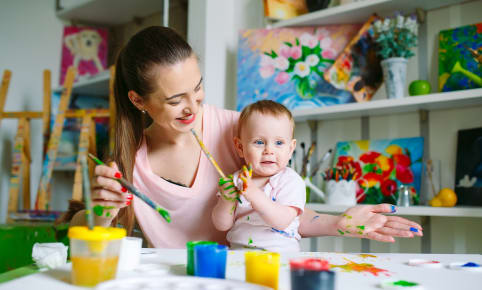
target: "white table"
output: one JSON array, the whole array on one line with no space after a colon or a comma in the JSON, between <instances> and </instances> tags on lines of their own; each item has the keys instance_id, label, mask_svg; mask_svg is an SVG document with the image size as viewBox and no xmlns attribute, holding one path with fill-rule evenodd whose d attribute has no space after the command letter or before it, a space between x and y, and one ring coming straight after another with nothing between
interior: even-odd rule
<instances>
[{"instance_id":1,"label":"white table","mask_svg":"<svg viewBox=\"0 0 482 290\"><path fill-rule=\"evenodd\" d=\"M433 269L410 266L406 264L410 259L419 259L436 260L446 265L455 262L474 262L482 265L482 255L448 254L373 254L377 257L363 257L357 254L303 252L305 253L282 253L279 283L281 289L290 289L289 267L288 262L291 257L319 257L329 260L331 264L342 265L352 261L358 263L369 263L378 268L388 270L376 276L368 272L347 272L340 268L335 268L336 274L336 290L349 289L377 289L380 282L388 279L412 281L420 284L426 289L448 290L479 289L482 282L482 272L472 272L461 270L455 270L445 267L438 269ZM64 289L88 289L70 285L70 263L58 269L34 274L0 284L0 290L21 289L49 290ZM163 264L171 271L168 275L185 275L186 250L152 249L143 249L141 264ZM230 279L244 281L245 277L244 255L243 251L230 251L228 255L226 278ZM122 277L134 276L133 271L120 273Z\"/></svg>"}]
</instances>

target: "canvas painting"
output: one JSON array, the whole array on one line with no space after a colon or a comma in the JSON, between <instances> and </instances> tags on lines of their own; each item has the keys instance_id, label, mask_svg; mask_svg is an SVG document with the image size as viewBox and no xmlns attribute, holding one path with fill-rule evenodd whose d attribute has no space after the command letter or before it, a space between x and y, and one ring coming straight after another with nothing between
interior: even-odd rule
<instances>
[{"instance_id":1,"label":"canvas painting","mask_svg":"<svg viewBox=\"0 0 482 290\"><path fill-rule=\"evenodd\" d=\"M458 198L458 204L477 206L482 206L482 128L476 128L472 129L459 130L458 134L457 153L456 164L455 188Z\"/></svg>"},{"instance_id":2,"label":"canvas painting","mask_svg":"<svg viewBox=\"0 0 482 290\"><path fill-rule=\"evenodd\" d=\"M377 18L376 16L371 16L350 43L338 57L335 62L324 75L326 81L338 89L342 90L346 90L351 93L357 102L369 101L383 82L383 75L380 63L380 59L376 52L376 45L372 38L370 33L371 25Z\"/></svg>"},{"instance_id":3,"label":"canvas painting","mask_svg":"<svg viewBox=\"0 0 482 290\"><path fill-rule=\"evenodd\" d=\"M482 88L482 23L477 24L464 26L453 29L441 31L439 35L439 72L438 77L439 91L444 92L477 88Z\"/></svg>"},{"instance_id":4,"label":"canvas painting","mask_svg":"<svg viewBox=\"0 0 482 290\"><path fill-rule=\"evenodd\" d=\"M75 168L77 157L82 120L79 118L75 119L71 118L66 118L64 122L64 126L59 144L56 161L54 167L58 170L66 169L66 170ZM109 104L108 99L90 96L73 95L68 109L109 109ZM108 148L108 130L109 122L108 118L95 118L96 128L96 144L99 157L103 158ZM52 95L51 110L51 128L53 128L61 96L59 92Z\"/></svg>"},{"instance_id":5,"label":"canvas painting","mask_svg":"<svg viewBox=\"0 0 482 290\"><path fill-rule=\"evenodd\" d=\"M338 89L326 81L323 76L326 70L333 65L336 58L343 49L356 34L361 26L356 24L314 27L242 30L239 35L237 84L237 109L241 110L249 104L262 99L270 99L283 104L290 109L311 108L353 102L354 98L350 92L342 89Z\"/></svg>"},{"instance_id":6,"label":"canvas painting","mask_svg":"<svg viewBox=\"0 0 482 290\"><path fill-rule=\"evenodd\" d=\"M414 204L418 204L421 185L421 177L423 154L423 144L424 142L422 137L416 137L412 138L389 139L373 140L347 141L337 143L334 158L334 163L333 167L342 168L346 168L351 172L352 179L358 183L357 196L358 203L372 204L387 203L396 204L398 196L397 190L400 185L405 185L410 188Z\"/></svg>"},{"instance_id":7,"label":"canvas painting","mask_svg":"<svg viewBox=\"0 0 482 290\"><path fill-rule=\"evenodd\" d=\"M77 75L76 80L81 80L93 76L107 68L108 44L107 46L108 34L107 29L100 28L68 26L69 27L64 27L64 32L62 42L62 48L61 69L59 85L63 85L65 76L69 66L73 66L77 68Z\"/></svg>"}]
</instances>

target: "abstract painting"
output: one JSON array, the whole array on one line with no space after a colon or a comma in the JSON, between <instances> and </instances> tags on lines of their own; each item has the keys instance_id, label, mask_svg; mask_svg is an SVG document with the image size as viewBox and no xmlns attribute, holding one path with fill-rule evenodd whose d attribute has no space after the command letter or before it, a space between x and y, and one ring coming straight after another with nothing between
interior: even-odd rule
<instances>
[{"instance_id":1,"label":"abstract painting","mask_svg":"<svg viewBox=\"0 0 482 290\"><path fill-rule=\"evenodd\" d=\"M371 25L377 18L375 16L371 16L350 43L338 57L333 65L325 72L324 76L327 82L328 82L338 89L349 91L354 97L357 102L369 101L383 82L383 76L380 64L380 59L377 55L376 50L376 44L373 40L370 33Z\"/></svg>"},{"instance_id":2,"label":"abstract painting","mask_svg":"<svg viewBox=\"0 0 482 290\"><path fill-rule=\"evenodd\" d=\"M482 128L475 128L473 129L467 129L458 131L458 136L456 165L455 188L458 198L458 204L477 206L482 206Z\"/></svg>"},{"instance_id":3,"label":"abstract painting","mask_svg":"<svg viewBox=\"0 0 482 290\"><path fill-rule=\"evenodd\" d=\"M441 31L439 35L439 73L438 75L439 91L444 92L477 88L482 88L482 23L464 26L453 29Z\"/></svg>"},{"instance_id":4,"label":"abstract painting","mask_svg":"<svg viewBox=\"0 0 482 290\"><path fill-rule=\"evenodd\" d=\"M85 27L69 26L64 28L62 43L62 48L61 69L59 85L63 85L65 75L69 67L73 66L77 68L77 81L93 76L107 68L107 42L108 34L107 29L101 28Z\"/></svg>"},{"instance_id":5,"label":"abstract painting","mask_svg":"<svg viewBox=\"0 0 482 290\"><path fill-rule=\"evenodd\" d=\"M325 80L324 75L326 70L334 63L336 58L350 41L357 33L361 26L357 24L339 25L314 27L268 29L256 29L242 30L239 34L237 84L237 109L240 110L249 104L262 99L270 99L283 104L291 110L303 108L309 108L354 102L354 98L349 91L336 88Z\"/></svg>"},{"instance_id":6,"label":"abstract painting","mask_svg":"<svg viewBox=\"0 0 482 290\"><path fill-rule=\"evenodd\" d=\"M410 188L414 204L418 204L421 184L421 177L423 153L423 146L424 142L422 137L414 137L412 138L389 139L373 140L345 141L337 143L334 158L334 168L342 168L348 171L353 180L356 180L358 185L357 196L358 203L374 204L385 203L390 203L395 204L398 197L397 190L400 185L405 185Z\"/></svg>"}]
</instances>

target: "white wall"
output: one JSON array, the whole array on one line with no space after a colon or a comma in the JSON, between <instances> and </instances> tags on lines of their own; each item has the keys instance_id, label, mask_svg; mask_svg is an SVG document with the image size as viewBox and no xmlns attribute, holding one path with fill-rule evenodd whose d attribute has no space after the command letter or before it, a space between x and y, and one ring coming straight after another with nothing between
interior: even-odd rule
<instances>
[{"instance_id":1,"label":"white wall","mask_svg":"<svg viewBox=\"0 0 482 290\"><path fill-rule=\"evenodd\" d=\"M5 107L6 111L42 111L43 85L42 75L44 69L50 69L52 73L52 87L57 86L59 77L62 28L62 24L55 16L55 0L32 1L28 0L2 0L0 6L0 74L4 75L3 70L8 69L12 71L12 77ZM9 179L12 157L13 141L17 126L17 121L12 119L1 120L0 136L0 222L5 222L8 200L8 193ZM32 141L31 145L32 149L31 183L32 195L31 199L34 203L40 175L41 167L41 150L42 146L41 133L41 120L32 121Z\"/></svg>"}]
</instances>

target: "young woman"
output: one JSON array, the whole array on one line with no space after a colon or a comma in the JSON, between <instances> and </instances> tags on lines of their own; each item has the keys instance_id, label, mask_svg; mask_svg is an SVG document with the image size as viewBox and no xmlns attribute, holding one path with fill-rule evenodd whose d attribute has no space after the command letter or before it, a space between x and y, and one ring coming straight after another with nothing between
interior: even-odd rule
<instances>
[{"instance_id":1,"label":"young woman","mask_svg":"<svg viewBox=\"0 0 482 290\"><path fill-rule=\"evenodd\" d=\"M119 221L130 233L136 220L151 247L182 248L188 240L210 240L225 243L226 233L216 230L211 219L211 213L216 203L219 177L217 172L202 153L190 130L196 130L209 150L225 172L234 172L243 165L236 152L232 141L236 134L236 126L240 113L213 107L202 103L204 98L203 81L196 56L187 42L170 28L156 26L147 28L134 35L122 50L117 60L115 82L116 118L114 160L110 166L96 166L93 187L93 204L107 207L103 215L95 218L96 224L106 226ZM367 238L392 243L395 237L422 236L421 228L418 224L396 216L387 216L380 214L395 212L395 207L389 204L354 206L340 216L318 214L306 208L300 218L299 234L303 237L326 235L341 235ZM153 210L142 201L129 194L114 178L120 176L128 179L141 191L170 212L172 221L168 224ZM82 211L74 215L70 225L85 225L85 217ZM352 225L364 225L363 234L344 232Z\"/></svg>"}]
</instances>

